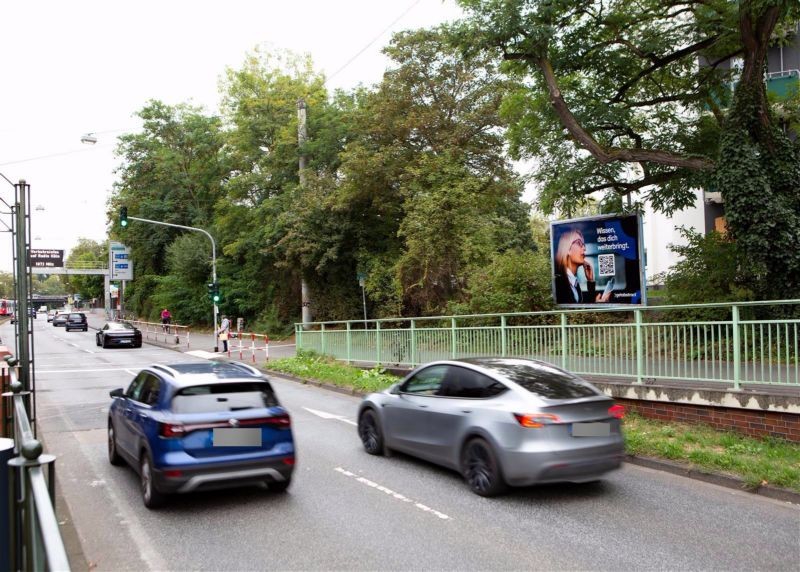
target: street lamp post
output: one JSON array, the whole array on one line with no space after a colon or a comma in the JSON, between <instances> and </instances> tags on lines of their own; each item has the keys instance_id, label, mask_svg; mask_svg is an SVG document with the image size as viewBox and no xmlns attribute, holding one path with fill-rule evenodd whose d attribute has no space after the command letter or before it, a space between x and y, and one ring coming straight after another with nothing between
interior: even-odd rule
<instances>
[{"instance_id":1,"label":"street lamp post","mask_svg":"<svg viewBox=\"0 0 800 572\"><path fill-rule=\"evenodd\" d=\"M216 247L215 242L210 233L205 230L200 228L158 221L131 216L125 216L129 220L134 220L159 225L195 231L203 233L210 239L212 247L212 282L217 284L216 261ZM214 346L215 354L218 350L217 338L218 322L218 307L215 301L213 303L213 326L215 339Z\"/></svg>"}]
</instances>

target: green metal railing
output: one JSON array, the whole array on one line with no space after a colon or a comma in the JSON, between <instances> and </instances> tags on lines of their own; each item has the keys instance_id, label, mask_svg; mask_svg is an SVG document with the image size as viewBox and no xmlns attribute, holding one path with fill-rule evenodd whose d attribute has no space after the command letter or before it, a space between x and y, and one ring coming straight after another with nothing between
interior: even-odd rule
<instances>
[{"instance_id":1,"label":"green metal railing","mask_svg":"<svg viewBox=\"0 0 800 572\"><path fill-rule=\"evenodd\" d=\"M0 494L8 495L9 502L7 507L9 514L0 516L0 528L8 540L7 547L0 556L0 570L41 571L53 570L66 571L70 568L55 512L55 456L44 454L42 444L35 439L29 419L26 402L30 392L23 391L22 384L16 380L14 369L17 361L7 356L10 391L1 396L11 404L5 414L10 417L1 421L9 426L3 433L13 435L15 457L9 459L0 469L7 472L0 481L8 484L7 490L0 490Z\"/></svg>"},{"instance_id":2,"label":"green metal railing","mask_svg":"<svg viewBox=\"0 0 800 572\"><path fill-rule=\"evenodd\" d=\"M413 367L433 360L483 356L526 357L555 363L578 374L628 378L640 383L646 380L684 380L732 383L737 390L741 384L764 384L800 386L800 318L778 316L800 316L800 300L635 308L604 308L561 311L328 322L295 325L297 349L313 350L349 362Z\"/></svg>"}]
</instances>

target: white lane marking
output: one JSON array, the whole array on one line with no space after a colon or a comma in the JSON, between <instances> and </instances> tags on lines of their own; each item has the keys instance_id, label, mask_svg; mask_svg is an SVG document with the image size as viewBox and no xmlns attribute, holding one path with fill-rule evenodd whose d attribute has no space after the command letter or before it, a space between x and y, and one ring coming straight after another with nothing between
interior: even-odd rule
<instances>
[{"instance_id":1,"label":"white lane marking","mask_svg":"<svg viewBox=\"0 0 800 572\"><path fill-rule=\"evenodd\" d=\"M334 468L334 470L363 484L375 489L403 502L409 503L422 511L430 513L443 520L452 520L452 518L445 514L421 503L415 501L409 498L404 495L358 475L340 467Z\"/></svg>"},{"instance_id":2,"label":"white lane marking","mask_svg":"<svg viewBox=\"0 0 800 572\"><path fill-rule=\"evenodd\" d=\"M132 375L136 375L138 372L134 370L129 369L125 369L126 372Z\"/></svg>"},{"instance_id":3,"label":"white lane marking","mask_svg":"<svg viewBox=\"0 0 800 572\"><path fill-rule=\"evenodd\" d=\"M312 409L306 407L302 407L307 411L324 419L333 419L341 421L352 425L357 426L357 423L348 419L343 416Z\"/></svg>"},{"instance_id":4,"label":"white lane marking","mask_svg":"<svg viewBox=\"0 0 800 572\"><path fill-rule=\"evenodd\" d=\"M83 349L82 351L83 351L90 354L93 354L96 353L90 350Z\"/></svg>"}]
</instances>

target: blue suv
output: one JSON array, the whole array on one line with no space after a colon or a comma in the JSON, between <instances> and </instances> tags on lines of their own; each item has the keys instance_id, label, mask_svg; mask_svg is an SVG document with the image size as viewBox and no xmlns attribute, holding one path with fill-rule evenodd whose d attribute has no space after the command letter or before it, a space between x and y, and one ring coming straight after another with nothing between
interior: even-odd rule
<instances>
[{"instance_id":1,"label":"blue suv","mask_svg":"<svg viewBox=\"0 0 800 572\"><path fill-rule=\"evenodd\" d=\"M270 490L284 491L290 486L295 462L295 449L289 413L280 405L269 380L257 369L241 363L213 361L150 366L139 372L126 390L116 389L109 393L113 399L108 415L108 455L111 465L121 465L124 460L139 472L142 498L146 507L155 508L165 501L168 494L204 490L257 483L266 484Z\"/></svg>"}]
</instances>

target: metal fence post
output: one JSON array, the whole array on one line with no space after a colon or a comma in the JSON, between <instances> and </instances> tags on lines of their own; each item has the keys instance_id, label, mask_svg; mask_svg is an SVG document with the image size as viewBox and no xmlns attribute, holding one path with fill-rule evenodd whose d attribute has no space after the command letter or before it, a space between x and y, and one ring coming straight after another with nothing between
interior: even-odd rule
<instances>
[{"instance_id":1,"label":"metal fence post","mask_svg":"<svg viewBox=\"0 0 800 572\"><path fill-rule=\"evenodd\" d=\"M321 325L321 339L320 343L321 351L322 354L325 354L326 350L325 341L325 325L323 322Z\"/></svg>"},{"instance_id":2,"label":"metal fence post","mask_svg":"<svg viewBox=\"0 0 800 572\"><path fill-rule=\"evenodd\" d=\"M302 336L302 329L299 325L295 324L296 347L298 349L303 349Z\"/></svg>"},{"instance_id":3,"label":"metal fence post","mask_svg":"<svg viewBox=\"0 0 800 572\"><path fill-rule=\"evenodd\" d=\"M502 314L501 319L501 356L506 358L507 354L507 332L506 327L507 325L506 320L506 316Z\"/></svg>"},{"instance_id":4,"label":"metal fence post","mask_svg":"<svg viewBox=\"0 0 800 572\"><path fill-rule=\"evenodd\" d=\"M562 358L561 360L563 369L567 369L567 353L568 349L567 330L567 318L565 313L561 313L561 348Z\"/></svg>"},{"instance_id":5,"label":"metal fence post","mask_svg":"<svg viewBox=\"0 0 800 572\"><path fill-rule=\"evenodd\" d=\"M740 391L740 368L741 364L740 345L740 334L739 330L740 326L740 322L739 307L733 304L732 309L733 344L733 356L734 362L733 366L734 378L734 391Z\"/></svg>"},{"instance_id":6,"label":"metal fence post","mask_svg":"<svg viewBox=\"0 0 800 572\"><path fill-rule=\"evenodd\" d=\"M346 361L348 365L351 364L351 347L352 343L351 336L351 323L348 321L346 324L346 342L347 346L346 351Z\"/></svg>"},{"instance_id":7,"label":"metal fence post","mask_svg":"<svg viewBox=\"0 0 800 572\"><path fill-rule=\"evenodd\" d=\"M452 359L456 359L456 319L451 317L451 355Z\"/></svg>"},{"instance_id":8,"label":"metal fence post","mask_svg":"<svg viewBox=\"0 0 800 572\"><path fill-rule=\"evenodd\" d=\"M380 321L376 321L376 364L381 364L381 328Z\"/></svg>"},{"instance_id":9,"label":"metal fence post","mask_svg":"<svg viewBox=\"0 0 800 572\"><path fill-rule=\"evenodd\" d=\"M410 364L412 368L416 366L416 335L415 320L411 318L410 323L410 339L411 351Z\"/></svg>"},{"instance_id":10,"label":"metal fence post","mask_svg":"<svg viewBox=\"0 0 800 572\"><path fill-rule=\"evenodd\" d=\"M636 383L639 384L643 383L644 369L644 352L642 334L643 334L642 327L642 311L638 309L634 311L635 317L636 339L636 354L637 372Z\"/></svg>"}]
</instances>

